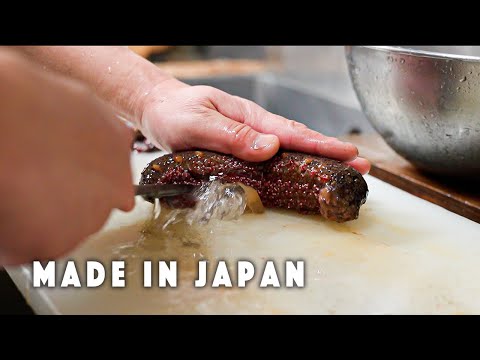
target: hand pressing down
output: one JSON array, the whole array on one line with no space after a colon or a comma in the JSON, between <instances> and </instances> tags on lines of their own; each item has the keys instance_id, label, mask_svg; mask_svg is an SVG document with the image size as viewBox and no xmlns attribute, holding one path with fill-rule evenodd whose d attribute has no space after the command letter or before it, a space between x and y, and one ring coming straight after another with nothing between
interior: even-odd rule
<instances>
[{"instance_id":1,"label":"hand pressing down","mask_svg":"<svg viewBox=\"0 0 480 360\"><path fill-rule=\"evenodd\" d=\"M247 161L263 161L272 157L281 148L313 154L339 160L347 163L363 174L369 173L370 165L366 159L357 157L358 151L355 146L332 137L328 137L310 129L305 125L271 113L253 102L224 92L209 86L190 86L175 79L168 79L153 88L144 103L143 112L139 126L143 133L158 147L167 151L175 151L198 148L230 154Z\"/></svg>"}]
</instances>

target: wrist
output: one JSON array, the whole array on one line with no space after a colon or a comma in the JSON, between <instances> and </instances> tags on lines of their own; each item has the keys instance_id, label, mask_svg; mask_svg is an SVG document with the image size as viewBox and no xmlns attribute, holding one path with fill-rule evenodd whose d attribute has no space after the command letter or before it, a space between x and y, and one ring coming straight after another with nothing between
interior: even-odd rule
<instances>
[{"instance_id":1,"label":"wrist","mask_svg":"<svg viewBox=\"0 0 480 360\"><path fill-rule=\"evenodd\" d=\"M152 95L157 92L159 87L176 80L173 76L160 70L156 65L131 51L128 47L118 47L108 52L108 56L104 55L108 60L106 64L108 71L95 87L100 94L118 110L120 116L129 121L138 128L141 128L141 121L144 110ZM112 63L110 58L120 59L119 61ZM110 74L115 72L115 77Z\"/></svg>"},{"instance_id":2,"label":"wrist","mask_svg":"<svg viewBox=\"0 0 480 360\"><path fill-rule=\"evenodd\" d=\"M140 113L138 117L137 125L141 130L144 126L143 122L145 118L145 114L152 105L157 103L161 103L165 101L172 92L179 89L191 86L173 77L168 77L157 83L144 93L144 97L138 107L140 109Z\"/></svg>"}]
</instances>

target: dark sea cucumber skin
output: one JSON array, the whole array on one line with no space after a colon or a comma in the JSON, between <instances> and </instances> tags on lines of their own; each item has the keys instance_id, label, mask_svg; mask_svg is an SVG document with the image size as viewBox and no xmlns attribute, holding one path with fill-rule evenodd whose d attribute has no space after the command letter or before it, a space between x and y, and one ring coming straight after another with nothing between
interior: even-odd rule
<instances>
[{"instance_id":1,"label":"dark sea cucumber skin","mask_svg":"<svg viewBox=\"0 0 480 360\"><path fill-rule=\"evenodd\" d=\"M219 180L224 183L233 183L240 182L256 189L265 207L270 208L294 209L303 214L319 214L328 219L338 222L343 222L358 219L360 207L366 202L368 194L368 187L363 177L358 171L343 163L335 160L296 152L290 152L282 150L269 160L262 162L247 162L231 156L210 151L197 150L178 152L162 156L149 163L142 173L140 184L167 184L171 183L199 185L215 179ZM181 208L182 204L181 197L172 203ZM191 202L184 206L193 206Z\"/></svg>"}]
</instances>

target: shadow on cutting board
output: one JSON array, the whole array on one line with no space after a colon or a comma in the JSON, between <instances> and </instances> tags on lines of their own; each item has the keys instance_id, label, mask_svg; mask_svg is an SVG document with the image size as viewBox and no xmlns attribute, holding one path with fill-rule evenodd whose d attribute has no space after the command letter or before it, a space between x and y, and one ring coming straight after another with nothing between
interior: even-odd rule
<instances>
[{"instance_id":1,"label":"shadow on cutting board","mask_svg":"<svg viewBox=\"0 0 480 360\"><path fill-rule=\"evenodd\" d=\"M18 290L6 271L0 269L0 315L34 315L34 312L26 302L21 294Z\"/></svg>"}]
</instances>

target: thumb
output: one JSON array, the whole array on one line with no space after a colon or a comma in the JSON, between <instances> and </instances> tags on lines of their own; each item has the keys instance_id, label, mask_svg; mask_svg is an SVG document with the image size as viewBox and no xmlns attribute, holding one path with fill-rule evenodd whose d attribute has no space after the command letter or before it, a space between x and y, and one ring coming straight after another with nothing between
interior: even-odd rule
<instances>
[{"instance_id":1,"label":"thumb","mask_svg":"<svg viewBox=\"0 0 480 360\"><path fill-rule=\"evenodd\" d=\"M273 135L259 133L246 124L235 121L212 109L207 111L201 123L189 129L189 137L188 142L190 147L197 147L233 155L241 159L248 161L257 162L266 160L272 157L278 152L280 144L277 136Z\"/></svg>"}]
</instances>

